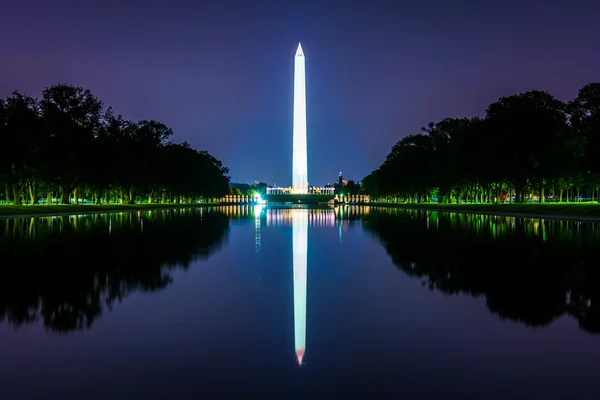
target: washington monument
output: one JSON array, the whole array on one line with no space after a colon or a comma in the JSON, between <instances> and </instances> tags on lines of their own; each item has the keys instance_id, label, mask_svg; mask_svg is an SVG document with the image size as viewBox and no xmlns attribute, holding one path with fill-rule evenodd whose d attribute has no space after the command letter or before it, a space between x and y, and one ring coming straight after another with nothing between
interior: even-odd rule
<instances>
[{"instance_id":1,"label":"washington monument","mask_svg":"<svg viewBox=\"0 0 600 400\"><path fill-rule=\"evenodd\" d=\"M294 79L294 102L293 125L293 154L292 177L292 193L297 194L308 194L307 154L307 137L306 114L306 96L305 73L305 57L300 43L295 54Z\"/></svg>"}]
</instances>

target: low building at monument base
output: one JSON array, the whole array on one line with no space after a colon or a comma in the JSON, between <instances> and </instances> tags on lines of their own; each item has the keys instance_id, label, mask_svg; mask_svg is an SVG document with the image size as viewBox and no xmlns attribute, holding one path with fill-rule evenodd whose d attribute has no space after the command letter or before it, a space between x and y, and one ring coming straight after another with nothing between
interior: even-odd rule
<instances>
[{"instance_id":1,"label":"low building at monument base","mask_svg":"<svg viewBox=\"0 0 600 400\"><path fill-rule=\"evenodd\" d=\"M294 193L293 187L269 187L265 190L267 195L294 195L300 193ZM309 186L306 194L320 194L335 195L335 187L321 187Z\"/></svg>"}]
</instances>

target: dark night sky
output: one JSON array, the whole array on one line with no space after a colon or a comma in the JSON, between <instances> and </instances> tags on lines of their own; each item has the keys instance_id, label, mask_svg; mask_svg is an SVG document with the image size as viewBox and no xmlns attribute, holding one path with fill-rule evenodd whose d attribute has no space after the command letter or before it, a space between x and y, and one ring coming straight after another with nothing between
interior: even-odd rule
<instances>
[{"instance_id":1,"label":"dark night sky","mask_svg":"<svg viewBox=\"0 0 600 400\"><path fill-rule=\"evenodd\" d=\"M360 179L382 162L392 145L402 137L446 116L480 116L496 98L531 89L545 89L562 100L570 100L585 83L600 80L600 6L593 1L517 1L377 0L300 1L290 0L190 1L129 1L3 0L0 11L0 97L15 89L37 97L45 86L61 82L87 87L127 119L158 119L174 129L176 141L189 141L195 148L207 150L228 165L233 181L248 182L258 180L285 186L291 183L293 57L298 41L303 43L307 66L309 181L316 185L331 182L341 170L348 179Z\"/></svg>"}]
</instances>

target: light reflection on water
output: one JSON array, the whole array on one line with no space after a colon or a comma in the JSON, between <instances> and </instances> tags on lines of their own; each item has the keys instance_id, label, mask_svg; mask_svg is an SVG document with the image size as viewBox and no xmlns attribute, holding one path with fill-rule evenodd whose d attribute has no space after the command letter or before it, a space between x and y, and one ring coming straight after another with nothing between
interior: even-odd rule
<instances>
[{"instance_id":1,"label":"light reflection on water","mask_svg":"<svg viewBox=\"0 0 600 400\"><path fill-rule=\"evenodd\" d=\"M18 327L41 320L46 328L54 332L67 332L90 328L100 316L132 293L140 291L150 292L164 289L171 284L173 270L181 268L186 269L196 260L205 258L220 250L223 239L227 234L229 222L225 215L218 213L207 214L205 209L187 210L159 210L97 214L24 218L0 220L0 256L3 278L0 282L0 318ZM182 231L187 232L173 242Z\"/></svg>"},{"instance_id":2,"label":"light reflection on water","mask_svg":"<svg viewBox=\"0 0 600 400\"><path fill-rule=\"evenodd\" d=\"M295 348L299 365L302 364L303 357L306 351L306 312L307 290L307 272L308 250L308 240L309 212L305 209L296 209L291 211L292 223L293 279L294 301L294 326Z\"/></svg>"},{"instance_id":3,"label":"light reflection on water","mask_svg":"<svg viewBox=\"0 0 600 400\"><path fill-rule=\"evenodd\" d=\"M377 217L369 219L364 228L380 240L395 264L410 277L419 278L427 288L449 294L465 294L475 297L484 297L491 312L505 319L521 322L534 327L547 326L561 316L568 315L576 319L583 330L590 333L600 333L600 271L598 261L600 254L600 224L593 222L552 220L548 219L390 209L377 210Z\"/></svg>"},{"instance_id":4,"label":"light reflection on water","mask_svg":"<svg viewBox=\"0 0 600 400\"><path fill-rule=\"evenodd\" d=\"M311 208L301 207L228 206L171 210L153 210L83 215L36 217L0 220L0 249L3 253L5 266L17 277L17 285L27 285L27 276L18 269L11 269L11 263L36 271L39 263L52 270L58 256L67 267L60 270L68 272L71 264L87 262L95 247L110 248L112 252L101 252L106 257L127 259L157 252L150 243L169 241L176 232L191 227L174 225L166 230L175 221L193 220L192 226L202 227L197 240L212 244L199 252L209 254L219 249L228 225L227 218L234 221L254 220L254 252L260 255L264 242L262 233L265 229L291 226L294 233L305 220L307 228L336 228L340 244L352 223L358 221L384 245L395 264L409 276L417 277L429 288L451 293L466 293L489 298L491 311L506 317L524 321L532 325L546 324L565 312L574 315L588 331L600 331L599 284L596 256L600 242L600 227L597 223L502 216L351 206ZM87 308L102 309L95 303L112 305L114 298L123 298L130 289L121 289L119 296L113 293L103 266L94 267L93 261L89 274L93 277L93 293L105 292L86 296ZM22 310L3 311L17 324L36 319L44 304L44 294L38 294L39 298L26 300ZM156 270L155 287L163 287L171 281L167 269L177 265L176 258L161 260ZM545 289L545 306L536 308L549 314L542 318L542 311L529 310L524 318L516 308L534 307L537 302L531 299ZM504 293L512 291L520 295L523 302L518 306L508 304L498 292ZM74 317L76 326L90 325L97 311L88 310L85 317ZM527 282L537 280L545 284L524 289L515 282ZM224 218L217 229L212 226L217 216ZM122 263L111 262L119 270L128 267ZM142 253L132 249L132 243L145 249ZM207 216L213 216L212 223L201 225ZM185 266L196 256L186 256ZM499 282L503 282L505 289L498 289ZM190 241L190 249L198 245ZM551 300L548 296L565 300ZM290 248L297 249L293 241ZM134 266L136 261L126 261ZM548 304L555 304L551 311ZM98 282L104 282L101 290ZM139 286L132 282L131 288Z\"/></svg>"},{"instance_id":5,"label":"light reflection on water","mask_svg":"<svg viewBox=\"0 0 600 400\"><path fill-rule=\"evenodd\" d=\"M73 357L74 365L92 365L89 351L102 348L100 343L124 341L137 328L137 318L147 315L152 327L130 343L137 351L108 349L101 368L88 367L99 376L121 363L123 369L156 368L156 379L135 388L143 393L154 393L142 388L160 381L177 381L179 390L217 390L238 384L245 394L259 393L257 387L274 389L278 382L314 398L324 386L334 393L373 395L376 390L394 399L404 388L410 395L444 387L466 399L475 391L482 398L490 398L526 375L528 381L512 394L522 392L535 382L536 393L557 393L557 382L573 382L571 398L595 391L592 366L600 362L597 343L600 330L600 272L600 231L597 223L351 206L328 208L294 208L226 206L183 210L152 210L137 212L30 218L0 221L0 252L3 273L0 282L0 319L13 326L35 328L35 321L42 323L48 336L92 328L89 334L74 334L64 341L51 343ZM43 341L27 341L33 330L8 336L5 359L14 360ZM29 376L28 368L13 365L0 368L8 383ZM190 359L189 364L175 364L171 354ZM345 386L324 378L333 374L344 379ZM117 326L110 335L99 319ZM198 367L212 356L198 378ZM110 380L102 380L107 390L114 390ZM251 359L253 363L239 362L240 354ZM194 371L193 377L183 377L183 370ZM214 383L220 373L226 383ZM47 370L71 369L54 365ZM50 357L36 361L52 364ZM82 347L70 347L80 339ZM358 257L363 249L367 258Z\"/></svg>"}]
</instances>

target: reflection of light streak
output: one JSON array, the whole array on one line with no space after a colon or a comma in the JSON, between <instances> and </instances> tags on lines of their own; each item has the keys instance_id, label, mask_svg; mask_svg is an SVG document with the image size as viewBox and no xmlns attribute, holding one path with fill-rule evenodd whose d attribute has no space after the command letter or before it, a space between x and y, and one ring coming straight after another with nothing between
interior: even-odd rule
<instances>
[{"instance_id":1,"label":"reflection of light streak","mask_svg":"<svg viewBox=\"0 0 600 400\"><path fill-rule=\"evenodd\" d=\"M261 247L261 219L260 221L262 211L263 209L263 205L256 205L255 207L254 205L255 227L255 251L256 253L260 253Z\"/></svg>"},{"instance_id":2,"label":"reflection of light streak","mask_svg":"<svg viewBox=\"0 0 600 400\"><path fill-rule=\"evenodd\" d=\"M308 209L299 209L304 211L307 215L308 222L310 226L321 227L334 227L336 222L336 216L333 209L314 210ZM266 216L266 226L283 226L292 224L293 214L297 209L267 209Z\"/></svg>"},{"instance_id":3,"label":"reflection of light streak","mask_svg":"<svg viewBox=\"0 0 600 400\"><path fill-rule=\"evenodd\" d=\"M308 226L308 210L296 209L298 210L290 210L292 215L293 253L293 275L294 297L294 326L295 346L298 362L301 366L303 357L305 353L306 325L306 304L307 270Z\"/></svg>"}]
</instances>

